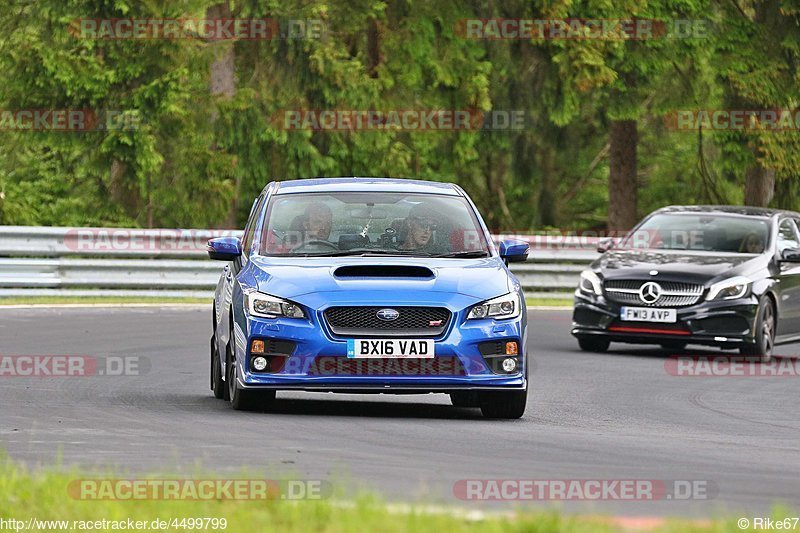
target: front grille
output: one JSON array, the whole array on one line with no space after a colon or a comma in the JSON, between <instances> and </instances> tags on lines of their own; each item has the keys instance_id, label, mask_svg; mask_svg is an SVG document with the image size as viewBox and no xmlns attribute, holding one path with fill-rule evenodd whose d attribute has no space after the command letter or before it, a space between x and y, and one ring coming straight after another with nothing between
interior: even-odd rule
<instances>
[{"instance_id":1,"label":"front grille","mask_svg":"<svg viewBox=\"0 0 800 533\"><path fill-rule=\"evenodd\" d=\"M446 329L451 317L450 311L445 308L437 307L399 307L377 306L349 306L345 307L331 307L324 312L325 319L333 334L345 336L378 336L382 335L399 336L435 337L441 335ZM378 312L385 309L391 309L399 313L395 320L383 320L378 317Z\"/></svg>"},{"instance_id":2,"label":"front grille","mask_svg":"<svg viewBox=\"0 0 800 533\"><path fill-rule=\"evenodd\" d=\"M692 305L698 302L703 293L703 285L682 282L662 281L655 282L661 287L661 295L655 302L647 302L640 297L640 290L643 284L650 282L655 280L607 280L604 285L608 299L617 303L653 307L682 307Z\"/></svg>"},{"instance_id":3,"label":"front grille","mask_svg":"<svg viewBox=\"0 0 800 533\"><path fill-rule=\"evenodd\" d=\"M486 341L488 342L483 342L478 345L478 349L482 356L486 357L487 356L502 355L506 355L505 341Z\"/></svg>"},{"instance_id":4,"label":"front grille","mask_svg":"<svg viewBox=\"0 0 800 533\"><path fill-rule=\"evenodd\" d=\"M726 316L705 318L695 322L705 333L721 335L725 334L730 335L743 335L748 333L750 328L750 324L744 317L736 315L728 315Z\"/></svg>"}]
</instances>

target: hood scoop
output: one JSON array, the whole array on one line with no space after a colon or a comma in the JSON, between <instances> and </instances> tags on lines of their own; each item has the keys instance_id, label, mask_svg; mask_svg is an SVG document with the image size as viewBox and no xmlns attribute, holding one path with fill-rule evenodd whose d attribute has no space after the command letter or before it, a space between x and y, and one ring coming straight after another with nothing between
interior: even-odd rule
<instances>
[{"instance_id":1,"label":"hood scoop","mask_svg":"<svg viewBox=\"0 0 800 533\"><path fill-rule=\"evenodd\" d=\"M334 276L338 278L415 278L430 279L434 277L433 271L427 267L406 265L351 265L349 266L342 266L335 269Z\"/></svg>"}]
</instances>

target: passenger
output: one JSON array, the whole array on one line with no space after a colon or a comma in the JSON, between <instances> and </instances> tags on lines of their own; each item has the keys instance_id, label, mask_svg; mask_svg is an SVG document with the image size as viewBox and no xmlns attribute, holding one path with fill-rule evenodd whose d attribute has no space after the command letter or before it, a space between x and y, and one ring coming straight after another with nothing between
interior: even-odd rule
<instances>
[{"instance_id":1,"label":"passenger","mask_svg":"<svg viewBox=\"0 0 800 533\"><path fill-rule=\"evenodd\" d=\"M414 250L429 249L433 243L433 234L437 228L436 214L433 210L421 204L419 204L411 209L405 221L404 227L405 233L405 237L398 247L399 250Z\"/></svg>"}]
</instances>

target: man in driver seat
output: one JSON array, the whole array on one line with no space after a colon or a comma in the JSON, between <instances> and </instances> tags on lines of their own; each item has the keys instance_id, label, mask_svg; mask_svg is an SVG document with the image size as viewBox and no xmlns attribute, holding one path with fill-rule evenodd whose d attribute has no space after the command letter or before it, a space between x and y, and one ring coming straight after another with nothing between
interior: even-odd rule
<instances>
[{"instance_id":1,"label":"man in driver seat","mask_svg":"<svg viewBox=\"0 0 800 533\"><path fill-rule=\"evenodd\" d=\"M308 205L305 210L303 218L303 240L306 242L317 240L327 241L330 236L332 227L332 211L328 206L320 202L315 202Z\"/></svg>"}]
</instances>

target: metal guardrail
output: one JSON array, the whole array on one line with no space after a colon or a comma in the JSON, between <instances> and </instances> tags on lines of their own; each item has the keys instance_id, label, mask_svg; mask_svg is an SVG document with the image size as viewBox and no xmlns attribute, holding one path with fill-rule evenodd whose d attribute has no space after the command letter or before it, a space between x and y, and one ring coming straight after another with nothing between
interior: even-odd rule
<instances>
[{"instance_id":1,"label":"metal guardrail","mask_svg":"<svg viewBox=\"0 0 800 533\"><path fill-rule=\"evenodd\" d=\"M205 248L208 238L226 235L240 236L242 231L226 230L195 230L0 226L0 297L30 295L119 296L210 297L219 277L221 264L207 259ZM528 262L511 264L512 268L529 296L556 297L569 296L577 284L579 273L598 255L595 249L596 239L546 235L497 235L495 239L516 238L526 240L532 245Z\"/></svg>"}]
</instances>

